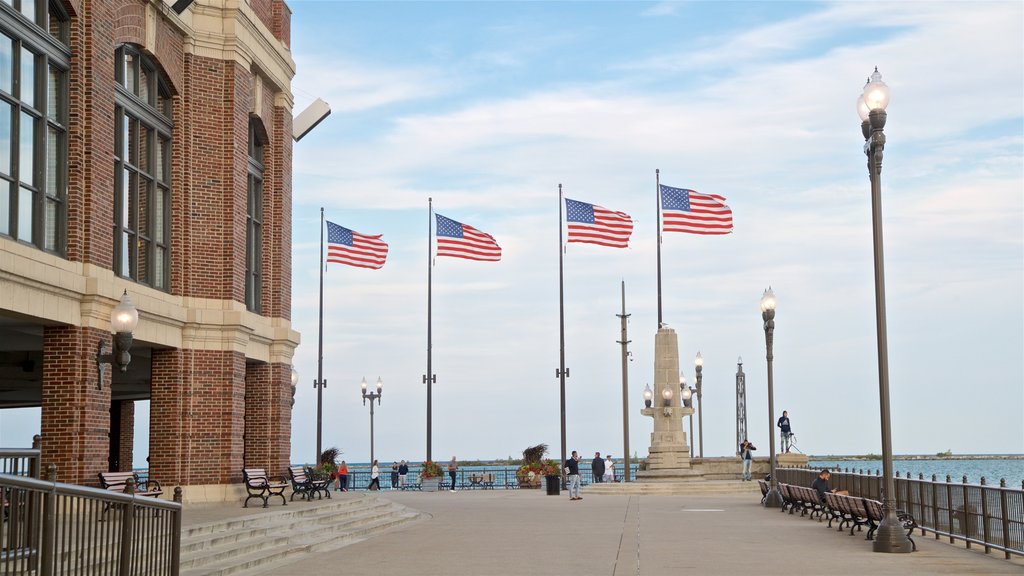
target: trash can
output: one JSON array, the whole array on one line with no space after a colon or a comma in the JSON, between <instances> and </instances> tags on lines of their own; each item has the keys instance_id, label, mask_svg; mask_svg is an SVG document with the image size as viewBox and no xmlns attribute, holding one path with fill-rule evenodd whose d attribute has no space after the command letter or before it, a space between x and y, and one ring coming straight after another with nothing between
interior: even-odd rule
<instances>
[{"instance_id":1,"label":"trash can","mask_svg":"<svg viewBox=\"0 0 1024 576\"><path fill-rule=\"evenodd\" d=\"M545 478L547 495L553 495L558 496L560 493L560 486L561 480L560 476L556 475L546 475Z\"/></svg>"}]
</instances>

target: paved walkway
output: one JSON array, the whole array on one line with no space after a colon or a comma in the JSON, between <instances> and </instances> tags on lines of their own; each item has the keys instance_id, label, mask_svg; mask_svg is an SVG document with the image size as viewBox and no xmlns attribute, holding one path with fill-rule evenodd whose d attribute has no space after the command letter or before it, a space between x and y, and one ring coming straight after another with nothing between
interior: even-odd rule
<instances>
[{"instance_id":1,"label":"paved walkway","mask_svg":"<svg viewBox=\"0 0 1024 576\"><path fill-rule=\"evenodd\" d=\"M287 567L287 574L334 573L381 576L394 575L488 575L529 576L566 575L653 576L683 574L761 575L846 574L1024 574L1024 559L1005 560L1000 552L989 555L915 534L918 551L912 554L876 554L860 532L854 536L828 529L826 524L763 508L749 495L683 496L586 496L580 501L569 501L564 493L557 498L535 490L425 493L383 491L380 496L427 513L429 518L389 533L330 552L313 555ZM187 510L185 523L205 522L221 513L226 517L255 512L236 507Z\"/></svg>"}]
</instances>

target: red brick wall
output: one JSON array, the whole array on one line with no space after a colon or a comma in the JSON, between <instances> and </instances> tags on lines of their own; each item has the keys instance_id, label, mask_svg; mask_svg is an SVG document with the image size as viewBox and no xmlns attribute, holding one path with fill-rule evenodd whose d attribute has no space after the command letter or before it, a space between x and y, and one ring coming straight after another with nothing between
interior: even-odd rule
<instances>
[{"instance_id":1,"label":"red brick wall","mask_svg":"<svg viewBox=\"0 0 1024 576\"><path fill-rule=\"evenodd\" d=\"M168 22L158 21L153 58L172 87L174 130L172 144L171 294L244 302L246 177L249 113L254 109L252 72L239 64L184 54L185 39ZM261 400L249 407L260 446L254 455L281 474L290 460L290 367L284 364L258 365L247 389L245 354L230 352L154 349L150 422L150 467L154 478L168 485L239 482L243 455L258 448L244 441L247 393ZM122 43L145 44L145 0L65 0L70 15L71 48L69 116L68 259L110 269L113 264L114 51ZM45 328L42 418L43 462L57 464L60 480L95 485L98 471L106 470L110 428L110 375L100 391L96 386L95 351L100 338L110 343L110 335L102 331L68 327ZM263 316L290 319L291 283L291 112L275 106L273 88L267 85L259 109L270 140L265 158ZM251 0L255 12L281 41L290 42L290 12L282 0ZM122 418L120 462L130 469L134 405L126 402Z\"/></svg>"},{"instance_id":2,"label":"red brick wall","mask_svg":"<svg viewBox=\"0 0 1024 576\"><path fill-rule=\"evenodd\" d=\"M135 402L130 401L120 401L120 427L119 444L120 448L118 456L119 467L119 471L125 472L132 471L133 465L134 425Z\"/></svg>"},{"instance_id":3,"label":"red brick wall","mask_svg":"<svg viewBox=\"0 0 1024 576\"><path fill-rule=\"evenodd\" d=\"M246 368L245 463L246 467L264 467L272 474L285 475L290 461L290 430L291 408L290 380L291 366L283 364L249 363Z\"/></svg>"},{"instance_id":4,"label":"red brick wall","mask_svg":"<svg viewBox=\"0 0 1024 576\"><path fill-rule=\"evenodd\" d=\"M150 435L150 476L164 484L213 484L240 482L244 450L243 441L245 411L245 357L238 353L213 351L154 350L152 362L151 426Z\"/></svg>"},{"instance_id":5,"label":"red brick wall","mask_svg":"<svg viewBox=\"0 0 1024 576\"><path fill-rule=\"evenodd\" d=\"M110 416L110 388L111 366L106 366L101 390L97 385L98 377L96 358L99 342L104 341L108 352L111 345L110 335L90 328L50 326L44 328L43 343L42 420L41 424L42 446L42 466L44 471L49 464L56 464L58 481L98 486L98 473L108 470Z\"/></svg>"}]
</instances>

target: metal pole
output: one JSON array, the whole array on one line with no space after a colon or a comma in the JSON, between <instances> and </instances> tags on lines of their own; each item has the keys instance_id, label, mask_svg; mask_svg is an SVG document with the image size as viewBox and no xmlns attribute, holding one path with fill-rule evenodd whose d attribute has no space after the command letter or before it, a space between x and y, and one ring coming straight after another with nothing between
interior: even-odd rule
<instances>
[{"instance_id":1,"label":"metal pole","mask_svg":"<svg viewBox=\"0 0 1024 576\"><path fill-rule=\"evenodd\" d=\"M698 418L699 446L699 454L700 458L703 458L703 440L702 417L702 366L699 365L695 366L696 372L696 388L697 396Z\"/></svg>"},{"instance_id":2,"label":"metal pole","mask_svg":"<svg viewBox=\"0 0 1024 576\"><path fill-rule=\"evenodd\" d=\"M566 459L566 403L565 380L568 375L568 371L565 365L564 305L563 258L563 237L562 226L563 210L562 185L559 183L559 310L560 330L559 334L560 342L560 367L555 374L560 380L560 424L561 452L560 469L565 465ZM563 486L565 481L563 473Z\"/></svg>"},{"instance_id":3,"label":"metal pole","mask_svg":"<svg viewBox=\"0 0 1024 576\"><path fill-rule=\"evenodd\" d=\"M693 454L694 430L694 414L692 413L688 417L689 421L690 433L689 439L690 447L690 456L692 460ZM692 406L694 396L693 391L694 390L691 386L691 399L690 401Z\"/></svg>"},{"instance_id":4,"label":"metal pole","mask_svg":"<svg viewBox=\"0 0 1024 576\"><path fill-rule=\"evenodd\" d=\"M621 345L622 381L623 415L624 463L624 482L630 482L631 467L629 441L628 396L628 345L631 341L627 338L627 319L630 315L625 312L625 284L623 279L621 282L621 314L617 315L620 319L621 323L621 340L617 342Z\"/></svg>"},{"instance_id":5,"label":"metal pole","mask_svg":"<svg viewBox=\"0 0 1024 576\"><path fill-rule=\"evenodd\" d=\"M432 198L428 198L428 306L427 329L427 362L426 373L422 378L427 387L426 443L426 457L428 461L432 461L432 384L437 380L432 371L432 238L431 227L433 223Z\"/></svg>"},{"instance_id":6,"label":"metal pole","mask_svg":"<svg viewBox=\"0 0 1024 576\"><path fill-rule=\"evenodd\" d=\"M324 260L324 208L321 207L320 267L319 274L319 305L318 328L318 376L313 386L317 389L317 421L316 454L314 462L319 463L322 452L322 391L326 384L323 380L322 374L323 370L323 278L325 265Z\"/></svg>"},{"instance_id":7,"label":"metal pole","mask_svg":"<svg viewBox=\"0 0 1024 576\"><path fill-rule=\"evenodd\" d=\"M885 110L872 110L869 119L871 131L867 147L869 175L871 182L876 312L876 322L880 399L884 491L881 497L883 508L883 517L876 532L873 548L874 552L909 553L913 548L897 518L893 472L890 412L886 321L881 203L881 180L880 176L885 138L883 130L886 122Z\"/></svg>"},{"instance_id":8,"label":"metal pole","mask_svg":"<svg viewBox=\"0 0 1024 576\"><path fill-rule=\"evenodd\" d=\"M370 457L371 464L375 460L374 455L374 406L373 399L371 393L370 410L370 441L371 459Z\"/></svg>"},{"instance_id":9,"label":"metal pole","mask_svg":"<svg viewBox=\"0 0 1024 576\"><path fill-rule=\"evenodd\" d=\"M657 229L657 302L658 330L662 327L663 323L662 308L662 285L661 262L662 229L661 222L661 202L660 179L660 169L656 169L656 207Z\"/></svg>"},{"instance_id":10,"label":"metal pole","mask_svg":"<svg viewBox=\"0 0 1024 576\"><path fill-rule=\"evenodd\" d=\"M774 415L773 388L773 335L775 310L771 309L762 312L766 339L767 381L768 385L769 435L770 459L770 489L764 501L764 506L770 508L780 508L782 504L781 496L778 490L778 482L776 470L776 461L774 437L775 420Z\"/></svg>"}]
</instances>

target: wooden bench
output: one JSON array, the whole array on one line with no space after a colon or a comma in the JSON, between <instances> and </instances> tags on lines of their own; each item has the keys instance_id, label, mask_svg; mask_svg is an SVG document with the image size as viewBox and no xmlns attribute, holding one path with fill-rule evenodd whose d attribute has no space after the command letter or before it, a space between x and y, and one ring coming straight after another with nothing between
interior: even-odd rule
<instances>
[{"instance_id":1,"label":"wooden bench","mask_svg":"<svg viewBox=\"0 0 1024 576\"><path fill-rule=\"evenodd\" d=\"M855 529L859 531L864 526L869 525L868 515L862 498L846 496L832 493L826 493L826 507L830 515L829 528L834 520L838 521L838 530L843 531L848 524L849 528L851 537Z\"/></svg>"},{"instance_id":2,"label":"wooden bench","mask_svg":"<svg viewBox=\"0 0 1024 576\"><path fill-rule=\"evenodd\" d=\"M289 471L293 492L291 496L292 501L297 493L304 499L309 500L315 495L320 499L324 498L321 494L325 494L327 498L331 498L329 487L330 483L330 478L319 478L316 474L309 472L304 466L290 466Z\"/></svg>"},{"instance_id":3,"label":"wooden bench","mask_svg":"<svg viewBox=\"0 0 1024 576\"><path fill-rule=\"evenodd\" d=\"M133 472L99 472L99 478L102 489L124 493L128 485L128 481L131 480L133 485L132 493L138 496L153 497L159 497L162 493L162 489L159 483L154 480L141 481L137 473Z\"/></svg>"},{"instance_id":4,"label":"wooden bench","mask_svg":"<svg viewBox=\"0 0 1024 576\"><path fill-rule=\"evenodd\" d=\"M125 493L131 484L131 494L138 496L158 498L162 493L162 489L159 483L154 480L150 480L142 481L136 472L101 472L98 474L101 487L106 490L121 493ZM101 515L103 518L112 506L110 502L106 502Z\"/></svg>"},{"instance_id":5,"label":"wooden bench","mask_svg":"<svg viewBox=\"0 0 1024 576\"><path fill-rule=\"evenodd\" d=\"M863 499L870 527L867 534L866 539L873 540L873 536L884 516L883 511L882 503L877 500ZM904 529L907 529L907 537L910 541L912 545L912 550L916 551L916 544L911 537L913 531L917 526L916 521L912 515L905 511L897 510L896 513L898 521Z\"/></svg>"},{"instance_id":6,"label":"wooden bench","mask_svg":"<svg viewBox=\"0 0 1024 576\"><path fill-rule=\"evenodd\" d=\"M288 486L288 482L281 478L272 478L268 476L266 469L262 468L250 468L243 470L244 481L248 494L243 507L247 507L249 499L257 498L262 500L264 508L268 507L268 501L271 496L280 496L284 505L288 505L283 493Z\"/></svg>"}]
</instances>

